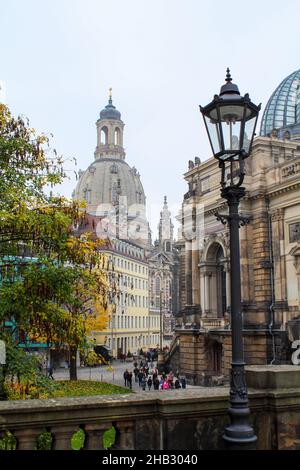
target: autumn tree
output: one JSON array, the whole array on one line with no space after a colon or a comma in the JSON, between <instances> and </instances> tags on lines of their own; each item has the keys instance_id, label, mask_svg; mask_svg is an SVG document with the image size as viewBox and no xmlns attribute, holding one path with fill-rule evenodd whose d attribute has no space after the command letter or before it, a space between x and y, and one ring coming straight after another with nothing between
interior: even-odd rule
<instances>
[{"instance_id":1,"label":"autumn tree","mask_svg":"<svg viewBox=\"0 0 300 470\"><path fill-rule=\"evenodd\" d=\"M40 341L58 347L69 348L70 357L70 380L77 380L76 359L78 349L84 346L88 335L93 330L101 330L106 326L107 318L107 281L102 269L95 265L91 268L86 266L75 266L60 264L56 265L49 263L41 268L33 264L25 270L22 279L8 286L2 286L2 293L0 303L1 314L8 318L15 318L17 323L19 340L25 343L29 340Z\"/></svg>"}]
</instances>

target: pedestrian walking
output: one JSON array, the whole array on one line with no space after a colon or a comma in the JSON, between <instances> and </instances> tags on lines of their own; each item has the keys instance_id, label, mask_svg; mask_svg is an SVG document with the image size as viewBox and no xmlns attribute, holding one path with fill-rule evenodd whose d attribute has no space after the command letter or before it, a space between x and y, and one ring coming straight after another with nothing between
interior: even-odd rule
<instances>
[{"instance_id":1,"label":"pedestrian walking","mask_svg":"<svg viewBox=\"0 0 300 470\"><path fill-rule=\"evenodd\" d=\"M131 390L132 388L132 376L133 376L132 372L129 372L127 380L128 385Z\"/></svg>"},{"instance_id":2,"label":"pedestrian walking","mask_svg":"<svg viewBox=\"0 0 300 470\"><path fill-rule=\"evenodd\" d=\"M182 389L186 389L186 379L184 375L181 379L181 385Z\"/></svg>"},{"instance_id":3,"label":"pedestrian walking","mask_svg":"<svg viewBox=\"0 0 300 470\"><path fill-rule=\"evenodd\" d=\"M162 375L160 380L159 383L160 388L163 389L164 379L163 375Z\"/></svg>"},{"instance_id":4,"label":"pedestrian walking","mask_svg":"<svg viewBox=\"0 0 300 470\"><path fill-rule=\"evenodd\" d=\"M139 387L141 387L142 378L144 377L144 374L141 369L138 374Z\"/></svg>"},{"instance_id":5,"label":"pedestrian walking","mask_svg":"<svg viewBox=\"0 0 300 470\"><path fill-rule=\"evenodd\" d=\"M123 375L125 387L127 386L129 374L129 371L126 369Z\"/></svg>"},{"instance_id":6,"label":"pedestrian walking","mask_svg":"<svg viewBox=\"0 0 300 470\"><path fill-rule=\"evenodd\" d=\"M141 386L143 390L144 392L146 388L146 379L144 375L143 376L141 382Z\"/></svg>"},{"instance_id":7,"label":"pedestrian walking","mask_svg":"<svg viewBox=\"0 0 300 470\"><path fill-rule=\"evenodd\" d=\"M153 380L153 384L154 390L159 390L159 384L160 386L159 380L156 376Z\"/></svg>"},{"instance_id":8,"label":"pedestrian walking","mask_svg":"<svg viewBox=\"0 0 300 470\"><path fill-rule=\"evenodd\" d=\"M163 383L163 387L162 385L163 390L169 390L170 388L169 382L168 382L166 378Z\"/></svg>"},{"instance_id":9,"label":"pedestrian walking","mask_svg":"<svg viewBox=\"0 0 300 470\"><path fill-rule=\"evenodd\" d=\"M149 376L147 383L149 391L151 390L152 384L153 382L151 376Z\"/></svg>"},{"instance_id":10,"label":"pedestrian walking","mask_svg":"<svg viewBox=\"0 0 300 470\"><path fill-rule=\"evenodd\" d=\"M180 389L181 387L180 382L178 378L176 378L175 383L175 389Z\"/></svg>"},{"instance_id":11,"label":"pedestrian walking","mask_svg":"<svg viewBox=\"0 0 300 470\"><path fill-rule=\"evenodd\" d=\"M53 370L54 370L52 365L50 364L48 368L48 378L50 378L54 380L53 374Z\"/></svg>"}]
</instances>

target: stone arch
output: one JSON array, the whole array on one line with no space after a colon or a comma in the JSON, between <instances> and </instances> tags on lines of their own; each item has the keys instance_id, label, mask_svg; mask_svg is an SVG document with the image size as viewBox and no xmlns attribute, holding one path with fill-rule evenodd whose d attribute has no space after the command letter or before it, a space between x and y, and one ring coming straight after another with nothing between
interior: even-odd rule
<instances>
[{"instance_id":1,"label":"stone arch","mask_svg":"<svg viewBox=\"0 0 300 470\"><path fill-rule=\"evenodd\" d=\"M100 130L100 143L103 145L107 145L108 143L108 130L107 126L102 126Z\"/></svg>"},{"instance_id":2,"label":"stone arch","mask_svg":"<svg viewBox=\"0 0 300 470\"><path fill-rule=\"evenodd\" d=\"M114 132L114 144L117 145L122 145L121 138L121 131L119 127L115 127Z\"/></svg>"},{"instance_id":3,"label":"stone arch","mask_svg":"<svg viewBox=\"0 0 300 470\"><path fill-rule=\"evenodd\" d=\"M207 360L208 360L207 367L207 372L212 376L221 374L223 369L223 345L222 341L219 337L215 336L210 337L208 336L206 340Z\"/></svg>"},{"instance_id":4,"label":"stone arch","mask_svg":"<svg viewBox=\"0 0 300 470\"><path fill-rule=\"evenodd\" d=\"M205 316L212 318L223 318L228 310L229 300L229 294L230 286L229 282L228 261L226 256L227 250L225 243L218 237L214 237L205 245L202 256L202 262L200 263L201 295L201 306Z\"/></svg>"},{"instance_id":5,"label":"stone arch","mask_svg":"<svg viewBox=\"0 0 300 470\"><path fill-rule=\"evenodd\" d=\"M222 247L224 254L224 258L228 259L229 255L229 251L225 238L225 236L218 236L214 235L203 241L205 242L204 243L204 247L202 253L202 261L204 262L209 261L209 257L210 258L213 256L214 250L218 249L218 245Z\"/></svg>"}]
</instances>

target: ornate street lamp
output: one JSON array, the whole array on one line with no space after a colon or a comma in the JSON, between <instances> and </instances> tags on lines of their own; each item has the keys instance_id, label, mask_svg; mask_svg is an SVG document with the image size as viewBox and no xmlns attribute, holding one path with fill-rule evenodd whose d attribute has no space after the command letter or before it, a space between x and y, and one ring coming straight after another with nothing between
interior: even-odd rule
<instances>
[{"instance_id":1,"label":"ornate street lamp","mask_svg":"<svg viewBox=\"0 0 300 470\"><path fill-rule=\"evenodd\" d=\"M247 93L243 98L238 89L237 85L233 84L229 69L227 69L226 82L221 88L220 95L215 95L213 101L204 107L200 107L214 156L218 160L221 171L221 196L227 200L229 211L229 215L216 214L217 218L224 224L228 221L230 233L231 301L232 358L232 364L230 386L230 402L229 415L232 423L225 428L223 438L230 449L254 448L257 438L252 427L249 423L250 411L248 405L248 395L245 377L242 326L240 259L239 234L239 227L250 221L246 218L239 216L238 209L240 199L245 195L245 188L241 186L243 182L245 174L244 170L245 160L250 154L260 107L252 103Z\"/></svg>"}]
</instances>

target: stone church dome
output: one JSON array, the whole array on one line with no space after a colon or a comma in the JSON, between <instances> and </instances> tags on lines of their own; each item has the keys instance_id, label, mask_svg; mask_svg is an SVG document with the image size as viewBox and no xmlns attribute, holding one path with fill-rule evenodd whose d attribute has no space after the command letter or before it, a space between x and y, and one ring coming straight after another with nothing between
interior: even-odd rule
<instances>
[{"instance_id":1,"label":"stone church dome","mask_svg":"<svg viewBox=\"0 0 300 470\"><path fill-rule=\"evenodd\" d=\"M120 196L126 196L126 203L128 208L139 203L145 205L145 195L139 174L134 166L132 169L125 161L117 158L104 158L102 157L93 162L81 175L75 190L75 198L78 199L86 200L88 204L88 213L96 215L97 210L99 215L99 204L108 204L117 205Z\"/></svg>"},{"instance_id":2,"label":"stone church dome","mask_svg":"<svg viewBox=\"0 0 300 470\"><path fill-rule=\"evenodd\" d=\"M130 167L125 160L125 151L123 145L123 132L125 124L120 118L121 115L112 104L111 88L107 106L101 111L100 116L96 123L97 133L97 143L94 155L94 160L85 171L79 171L79 180L73 194L74 199L87 201L87 213L104 221L111 216L112 223L116 228L116 233L122 234L121 238L126 237L146 246L150 239L149 226L146 216L146 199L140 176L135 167Z\"/></svg>"},{"instance_id":3,"label":"stone church dome","mask_svg":"<svg viewBox=\"0 0 300 470\"><path fill-rule=\"evenodd\" d=\"M274 132L277 137L281 138L300 139L300 70L297 70L284 79L274 91L269 100L264 111L261 124L260 135L265 136L269 135Z\"/></svg>"}]
</instances>

